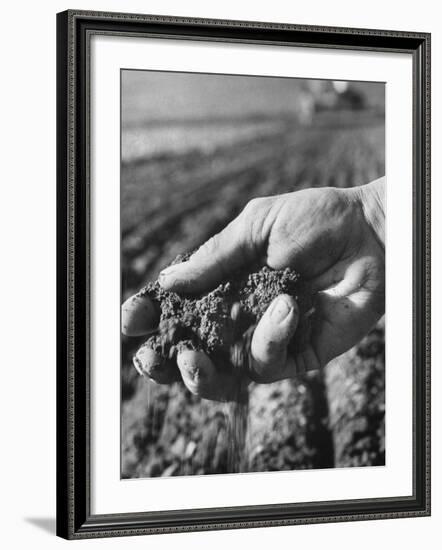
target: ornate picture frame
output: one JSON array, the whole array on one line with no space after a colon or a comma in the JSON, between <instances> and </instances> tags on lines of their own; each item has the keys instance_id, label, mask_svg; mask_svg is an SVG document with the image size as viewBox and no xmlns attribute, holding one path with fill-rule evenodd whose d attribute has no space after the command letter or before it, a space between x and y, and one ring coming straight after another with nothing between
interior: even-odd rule
<instances>
[{"instance_id":1,"label":"ornate picture frame","mask_svg":"<svg viewBox=\"0 0 442 550\"><path fill-rule=\"evenodd\" d=\"M224 529L425 516L430 514L430 34L421 33L235 21L68 10L57 15L57 353L57 535L69 539L104 537ZM393 495L389 497L224 507L201 508L95 514L91 510L91 365L91 256L90 241L91 219L94 214L91 208L90 135L90 109L91 38L96 35L140 38L148 36L170 40L184 40L249 44L289 48L298 47L406 54L412 56L413 107L413 315L412 496Z\"/></svg>"}]
</instances>

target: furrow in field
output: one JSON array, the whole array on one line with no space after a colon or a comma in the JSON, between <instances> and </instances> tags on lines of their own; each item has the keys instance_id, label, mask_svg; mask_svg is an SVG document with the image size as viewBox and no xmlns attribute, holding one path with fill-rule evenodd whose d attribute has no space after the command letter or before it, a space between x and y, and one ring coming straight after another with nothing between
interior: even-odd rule
<instances>
[{"instance_id":1,"label":"furrow in field","mask_svg":"<svg viewBox=\"0 0 442 550\"><path fill-rule=\"evenodd\" d=\"M122 237L126 238L133 232L137 232L139 223L143 223L143 219L149 221L165 214L161 207L179 205L180 201L195 200L195 194L200 193L209 194L211 181L216 188L218 177L226 178L230 173L233 178L236 173L244 171L255 164L257 158L268 158L281 139L262 139L256 140L233 147L226 148L212 155L201 155L193 153L184 157L178 162L166 159L161 162L149 162L132 167L123 168L122 176L123 200L122 224L123 228ZM169 163L173 163L173 169L168 168Z\"/></svg>"},{"instance_id":2,"label":"furrow in field","mask_svg":"<svg viewBox=\"0 0 442 550\"><path fill-rule=\"evenodd\" d=\"M219 190L226 185L236 185L236 178L241 178L251 170L255 171L263 167L274 159L279 142L271 144L272 146L259 144L244 151L232 151L229 156L224 158L222 163L218 163L218 167L209 159L196 162L192 168L181 174L177 173L174 178L167 182L167 189L161 193L161 204L157 205L154 210L150 210L148 202L146 202L146 211L144 219L133 232L127 231L123 234L125 242L124 246L125 252L130 256L132 234L136 233L139 238L159 230L165 225L172 223L178 218L191 214L206 204L208 200L215 200Z\"/></svg>"}]
</instances>

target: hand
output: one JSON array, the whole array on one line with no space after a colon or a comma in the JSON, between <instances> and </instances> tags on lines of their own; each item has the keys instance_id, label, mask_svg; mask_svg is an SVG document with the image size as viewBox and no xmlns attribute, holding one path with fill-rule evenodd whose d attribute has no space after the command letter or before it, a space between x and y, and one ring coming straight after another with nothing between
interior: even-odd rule
<instances>
[{"instance_id":1,"label":"hand","mask_svg":"<svg viewBox=\"0 0 442 550\"><path fill-rule=\"evenodd\" d=\"M287 353L287 345L295 332L299 317L297 304L291 296L281 295L274 300L256 327L251 344L252 378L260 383L293 377L300 373L318 369L359 342L385 311L384 177L365 186L349 189L327 188L309 189L282 195L255 199L220 233L210 239L186 262L174 265L161 272L158 282L168 291L194 293L209 290L240 268L260 264L276 269L291 267L300 273L316 294L314 318L310 341L306 348L293 356ZM210 359L201 352L183 351L177 356L177 363L185 383L192 392L210 399L228 400L237 394L238 379L217 371ZM156 317L154 307L148 298L134 296L123 304L123 332L129 335L145 334L154 328ZM146 372L157 372L161 382L176 380L176 374L160 372L160 358L150 351L143 360Z\"/></svg>"}]
</instances>

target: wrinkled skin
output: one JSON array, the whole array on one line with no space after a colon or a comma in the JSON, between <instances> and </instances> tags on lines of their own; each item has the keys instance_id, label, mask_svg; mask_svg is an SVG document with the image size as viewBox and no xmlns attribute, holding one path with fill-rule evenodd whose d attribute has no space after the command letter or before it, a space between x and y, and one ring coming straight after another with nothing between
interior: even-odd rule
<instances>
[{"instance_id":1,"label":"wrinkled skin","mask_svg":"<svg viewBox=\"0 0 442 550\"><path fill-rule=\"evenodd\" d=\"M273 269L294 268L310 284L315 294L315 308L314 323L310 341L306 349L292 356L287 351L287 346L297 327L299 316L297 304L291 296L281 295L273 301L255 329L251 346L253 380L264 383L294 377L298 374L318 369L359 342L385 312L385 257L383 233L379 228L379 220L383 220L383 179L360 188L348 189L327 188L309 189L277 196L254 199L245 208L225 229L202 245L188 261L168 267L159 275L159 283L168 291L194 293L210 290L236 270L254 265L267 265ZM177 365L186 386L194 393L208 399L229 400L238 394L238 379L218 371L210 359L201 352L186 350L178 354ZM153 307L147 296L142 299L132 297L123 304L123 331L129 335L147 334L154 329L156 320ZM149 359L158 363L159 357ZM171 375L171 382L177 378Z\"/></svg>"}]
</instances>

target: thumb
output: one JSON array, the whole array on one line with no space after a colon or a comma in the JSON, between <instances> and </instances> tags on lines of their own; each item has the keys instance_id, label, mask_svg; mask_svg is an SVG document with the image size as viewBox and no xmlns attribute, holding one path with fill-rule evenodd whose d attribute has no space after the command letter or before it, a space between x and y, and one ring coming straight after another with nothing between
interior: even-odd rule
<instances>
[{"instance_id":1,"label":"thumb","mask_svg":"<svg viewBox=\"0 0 442 550\"><path fill-rule=\"evenodd\" d=\"M272 302L259 322L254 332L251 345L252 362L249 374L254 381L262 383L268 383L282 379L296 377L296 367L294 359L288 353L287 346L296 331L299 319L299 308L294 298L287 294L281 294Z\"/></svg>"},{"instance_id":2,"label":"thumb","mask_svg":"<svg viewBox=\"0 0 442 550\"><path fill-rule=\"evenodd\" d=\"M251 237L251 233L242 215L236 218L219 233L215 235L207 241L192 255L188 261L170 266L161 272L159 276L159 283L166 290L187 293L198 293L212 288L237 270L256 260L256 248Z\"/></svg>"}]
</instances>

